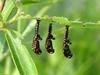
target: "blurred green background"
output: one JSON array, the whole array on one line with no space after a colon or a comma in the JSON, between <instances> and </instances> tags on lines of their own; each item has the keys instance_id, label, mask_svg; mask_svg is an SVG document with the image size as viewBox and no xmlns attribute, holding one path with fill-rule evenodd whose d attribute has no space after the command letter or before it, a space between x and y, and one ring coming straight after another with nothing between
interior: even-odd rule
<instances>
[{"instance_id":1,"label":"blurred green background","mask_svg":"<svg viewBox=\"0 0 100 75\"><path fill-rule=\"evenodd\" d=\"M70 28L69 35L70 40L72 43L70 47L71 50L73 54L73 57L70 59L64 57L63 52L63 47L64 29L64 25L60 25L55 23L53 25L53 34L56 39L56 40L53 41L53 45L55 50L55 53L53 54L48 54L45 48L45 41L47 34L49 22L48 22L44 20L40 22L40 35L42 36L43 40L42 40L40 45L41 45L42 54L40 55L36 55L32 50L32 42L34 34L34 27L31 32L26 35L22 42L28 49L33 58L37 68L39 75L100 75L100 50L99 52L100 46L100 27L95 27L97 28L91 27L93 25L87 24L91 26L85 28L79 27L77 26L81 26L81 24L78 24L72 23L73 27ZM46 11L44 15L55 16L62 16L66 17L71 21L79 20L83 22L96 22L100 20L100 0L50 0L55 2L54 3L50 3L49 4L48 0L43 0L45 1L41 1L41 3L31 4L24 5L22 6L23 10L26 14L30 14L34 16L36 14L42 9L42 7L50 5L50 8ZM3 58L3 57L5 58L1 61L0 59L0 75L6 74L13 75L15 74L18 75L18 72L16 68L15 70L15 66L10 55L9 50L5 41L3 41L4 38L2 32L0 32L0 45L4 43L4 47L0 47L0 51L2 52L2 56L0 53L0 57ZM21 20L21 32L25 31L24 30L30 22L30 20ZM15 14L16 10L13 10L13 11L9 18L13 16ZM15 29L16 31L16 27L14 26L10 26L9 29ZM18 22L17 22L15 22L11 25L18 24ZM7 56L6 54L5 52L7 52ZM46 3L47 1L48 3ZM75 27L76 25L77 27Z\"/></svg>"}]
</instances>

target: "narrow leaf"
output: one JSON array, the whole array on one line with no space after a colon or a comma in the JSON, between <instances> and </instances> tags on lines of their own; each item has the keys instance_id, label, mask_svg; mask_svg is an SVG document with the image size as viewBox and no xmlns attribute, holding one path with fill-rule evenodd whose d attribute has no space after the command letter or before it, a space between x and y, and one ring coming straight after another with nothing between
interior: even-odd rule
<instances>
[{"instance_id":1,"label":"narrow leaf","mask_svg":"<svg viewBox=\"0 0 100 75\"><path fill-rule=\"evenodd\" d=\"M6 21L8 18L14 7L15 6L13 1L16 1L14 0L6 0L6 2L4 8L2 12L3 21Z\"/></svg>"},{"instance_id":2,"label":"narrow leaf","mask_svg":"<svg viewBox=\"0 0 100 75\"><path fill-rule=\"evenodd\" d=\"M2 21L2 16L0 11L0 21Z\"/></svg>"},{"instance_id":3,"label":"narrow leaf","mask_svg":"<svg viewBox=\"0 0 100 75\"><path fill-rule=\"evenodd\" d=\"M32 58L25 46L24 47L21 43L21 40L17 38L18 39L14 39L10 31L6 30L6 37L7 43L9 47L11 54L12 57L14 62L16 65L19 71L20 75L38 75L36 67Z\"/></svg>"},{"instance_id":4,"label":"narrow leaf","mask_svg":"<svg viewBox=\"0 0 100 75\"><path fill-rule=\"evenodd\" d=\"M0 32L0 58L3 56L1 55L3 52L5 42L5 38L3 32Z\"/></svg>"},{"instance_id":5,"label":"narrow leaf","mask_svg":"<svg viewBox=\"0 0 100 75\"><path fill-rule=\"evenodd\" d=\"M40 1L38 0L21 0L22 4L24 5L29 4L38 3Z\"/></svg>"}]
</instances>

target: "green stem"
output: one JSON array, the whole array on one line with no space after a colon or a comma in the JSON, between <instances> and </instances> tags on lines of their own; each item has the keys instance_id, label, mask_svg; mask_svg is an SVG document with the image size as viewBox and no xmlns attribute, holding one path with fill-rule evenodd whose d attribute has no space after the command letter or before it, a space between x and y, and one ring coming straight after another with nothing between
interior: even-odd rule
<instances>
[{"instance_id":1,"label":"green stem","mask_svg":"<svg viewBox=\"0 0 100 75\"><path fill-rule=\"evenodd\" d=\"M32 20L25 30L23 31L22 36L24 37L30 32L32 32L30 31L34 28L36 21L37 20L32 19ZM39 11L40 12L36 14L36 17L40 17L50 8L50 4L49 6L45 6Z\"/></svg>"},{"instance_id":2,"label":"green stem","mask_svg":"<svg viewBox=\"0 0 100 75\"><path fill-rule=\"evenodd\" d=\"M8 22L9 24L14 22L17 21L17 20L21 13L21 11L22 10L18 9L16 15Z\"/></svg>"},{"instance_id":3,"label":"green stem","mask_svg":"<svg viewBox=\"0 0 100 75\"><path fill-rule=\"evenodd\" d=\"M8 56L6 60L5 68L4 72L5 71L4 73L6 74L10 74L10 72L11 60L10 56Z\"/></svg>"},{"instance_id":4,"label":"green stem","mask_svg":"<svg viewBox=\"0 0 100 75\"><path fill-rule=\"evenodd\" d=\"M21 32L21 19L19 18L17 24L18 22L17 28L17 30L20 34Z\"/></svg>"}]
</instances>

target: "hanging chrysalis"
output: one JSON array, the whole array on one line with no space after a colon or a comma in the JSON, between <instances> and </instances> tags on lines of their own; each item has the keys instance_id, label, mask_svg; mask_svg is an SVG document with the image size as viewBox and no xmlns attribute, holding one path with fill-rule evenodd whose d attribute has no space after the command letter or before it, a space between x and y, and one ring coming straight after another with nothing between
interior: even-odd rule
<instances>
[{"instance_id":1,"label":"hanging chrysalis","mask_svg":"<svg viewBox=\"0 0 100 75\"><path fill-rule=\"evenodd\" d=\"M63 52L65 57L71 58L72 56L72 54L70 50L69 46L71 43L68 37L68 32L69 26L66 25L65 28L64 41L63 46L64 44Z\"/></svg>"},{"instance_id":2,"label":"hanging chrysalis","mask_svg":"<svg viewBox=\"0 0 100 75\"><path fill-rule=\"evenodd\" d=\"M49 26L48 35L46 39L45 46L45 47L47 50L47 52L52 54L53 53L54 53L53 45L52 44L52 40L54 40L55 39L52 34L52 23L50 23Z\"/></svg>"},{"instance_id":3,"label":"hanging chrysalis","mask_svg":"<svg viewBox=\"0 0 100 75\"><path fill-rule=\"evenodd\" d=\"M35 26L35 36L34 36L32 45L33 51L37 54L43 53L42 52L40 48L39 40L43 40L42 39L39 33L39 28L40 20L38 19L37 18L37 22Z\"/></svg>"}]
</instances>

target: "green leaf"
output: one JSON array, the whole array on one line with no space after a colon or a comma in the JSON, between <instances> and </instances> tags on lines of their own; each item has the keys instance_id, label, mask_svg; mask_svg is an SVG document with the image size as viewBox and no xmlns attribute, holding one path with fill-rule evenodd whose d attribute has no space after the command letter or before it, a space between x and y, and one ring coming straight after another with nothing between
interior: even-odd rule
<instances>
[{"instance_id":1,"label":"green leaf","mask_svg":"<svg viewBox=\"0 0 100 75\"><path fill-rule=\"evenodd\" d=\"M38 3L43 4L52 4L58 2L58 0L21 0L21 2L23 5L30 4Z\"/></svg>"},{"instance_id":2,"label":"green leaf","mask_svg":"<svg viewBox=\"0 0 100 75\"><path fill-rule=\"evenodd\" d=\"M17 67L19 71L20 75L38 75L36 67L32 58L25 46L23 46L20 39L16 38L17 39L13 38L13 37L10 31L6 30L6 37L7 43L9 47L11 54L12 57L14 62Z\"/></svg>"},{"instance_id":3,"label":"green leaf","mask_svg":"<svg viewBox=\"0 0 100 75\"><path fill-rule=\"evenodd\" d=\"M8 18L13 9L15 5L14 2L16 0L6 0L6 2L3 10L1 14L2 14L3 20L4 21L6 21Z\"/></svg>"},{"instance_id":4,"label":"green leaf","mask_svg":"<svg viewBox=\"0 0 100 75\"><path fill-rule=\"evenodd\" d=\"M2 21L2 16L0 11L0 21Z\"/></svg>"},{"instance_id":5,"label":"green leaf","mask_svg":"<svg viewBox=\"0 0 100 75\"><path fill-rule=\"evenodd\" d=\"M0 32L0 58L1 56L1 55L3 52L5 41L5 37L3 33L4 32Z\"/></svg>"},{"instance_id":6,"label":"green leaf","mask_svg":"<svg viewBox=\"0 0 100 75\"><path fill-rule=\"evenodd\" d=\"M21 3L24 5L29 4L38 3L40 1L38 0L21 0Z\"/></svg>"}]
</instances>

